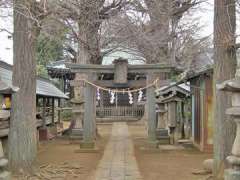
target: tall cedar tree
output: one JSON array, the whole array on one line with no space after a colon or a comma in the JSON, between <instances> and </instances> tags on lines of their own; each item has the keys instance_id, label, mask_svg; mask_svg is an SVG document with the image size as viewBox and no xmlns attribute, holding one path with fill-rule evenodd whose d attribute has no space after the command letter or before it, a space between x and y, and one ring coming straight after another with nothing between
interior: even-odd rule
<instances>
[{"instance_id":1,"label":"tall cedar tree","mask_svg":"<svg viewBox=\"0 0 240 180\"><path fill-rule=\"evenodd\" d=\"M230 107L230 95L224 93L216 89L216 84L222 83L224 81L233 78L235 75L237 62L236 61L235 37L236 25L236 14L235 0L215 0L214 17L214 85L214 122L214 131L214 157L215 161L214 166L214 173L215 177L222 176L224 167L226 169L226 165L225 158L230 154L235 134L236 129L233 121L225 114L228 107Z\"/></svg>"},{"instance_id":2,"label":"tall cedar tree","mask_svg":"<svg viewBox=\"0 0 240 180\"><path fill-rule=\"evenodd\" d=\"M14 24L13 47L13 51L14 55L13 60L14 64L13 73L13 85L19 87L21 90L12 97L12 108L10 125L9 142L9 155L10 167L12 171L18 172L22 170L26 172L32 170L32 164L35 159L37 152L36 123L36 65L35 52L36 38L38 33L36 26L36 22L32 17L31 12L34 12L34 4L37 1L31 0L14 0Z\"/></svg>"}]
</instances>

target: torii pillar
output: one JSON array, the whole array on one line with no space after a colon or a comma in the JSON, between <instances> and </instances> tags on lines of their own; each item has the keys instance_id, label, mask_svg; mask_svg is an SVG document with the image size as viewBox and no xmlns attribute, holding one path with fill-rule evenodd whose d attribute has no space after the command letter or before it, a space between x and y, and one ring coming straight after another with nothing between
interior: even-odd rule
<instances>
[{"instance_id":1,"label":"torii pillar","mask_svg":"<svg viewBox=\"0 0 240 180\"><path fill-rule=\"evenodd\" d=\"M147 111L147 115L148 131L148 139L150 143L155 143L157 140L156 131L157 125L156 108L155 88L155 86L152 86L147 89L147 105L145 110ZM153 73L148 73L147 76L147 84L151 84L155 80L154 75Z\"/></svg>"},{"instance_id":2,"label":"torii pillar","mask_svg":"<svg viewBox=\"0 0 240 180\"><path fill-rule=\"evenodd\" d=\"M95 91L94 86L93 88L90 84L86 83L84 90L84 98L85 102L84 111L83 130L83 140L80 144L80 147L86 149L92 149L95 147L96 133L96 114ZM95 80L94 77L95 77L94 73L90 73L86 76L88 77L87 80L91 82L91 81Z\"/></svg>"}]
</instances>

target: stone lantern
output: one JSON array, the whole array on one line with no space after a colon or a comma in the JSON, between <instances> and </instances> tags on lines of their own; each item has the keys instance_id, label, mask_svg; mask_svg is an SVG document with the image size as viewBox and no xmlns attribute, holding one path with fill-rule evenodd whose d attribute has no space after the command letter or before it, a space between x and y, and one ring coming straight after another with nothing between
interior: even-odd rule
<instances>
[{"instance_id":1,"label":"stone lantern","mask_svg":"<svg viewBox=\"0 0 240 180\"><path fill-rule=\"evenodd\" d=\"M225 170L225 180L239 180L240 178L240 78L238 77L235 78L227 81L226 81L219 85L218 84L218 89L224 91L230 92L232 93L231 102L232 107L228 108L226 112L226 114L230 115L233 118L237 125L236 137L232 148L232 155L227 157L227 160L231 166L231 169Z\"/></svg>"},{"instance_id":2,"label":"stone lantern","mask_svg":"<svg viewBox=\"0 0 240 180\"><path fill-rule=\"evenodd\" d=\"M2 142L0 139L0 180L9 180L11 179L11 175L10 172L7 171L6 168L8 164L8 159L6 159L4 154ZM0 121L5 121L9 119L10 117L10 112L6 110L0 110Z\"/></svg>"},{"instance_id":3,"label":"stone lantern","mask_svg":"<svg viewBox=\"0 0 240 180\"><path fill-rule=\"evenodd\" d=\"M11 173L6 170L6 168L8 164L8 160L5 156L4 153L1 138L0 140L0 180L10 180L11 178ZM16 92L20 89L19 88L11 86L8 85L0 80L0 94L11 94ZM0 110L0 121L5 121L9 119L10 117L10 111L6 110Z\"/></svg>"},{"instance_id":4,"label":"stone lantern","mask_svg":"<svg viewBox=\"0 0 240 180\"><path fill-rule=\"evenodd\" d=\"M84 94L84 90L86 86L85 82L81 80L83 79L87 79L87 74L81 73L76 73L74 81L71 82L71 86L75 87L74 88L74 97L75 98L71 99L72 109L72 111L74 122L72 125L70 135L70 139L78 141L83 139L83 130L84 112L84 107L85 103Z\"/></svg>"}]
</instances>

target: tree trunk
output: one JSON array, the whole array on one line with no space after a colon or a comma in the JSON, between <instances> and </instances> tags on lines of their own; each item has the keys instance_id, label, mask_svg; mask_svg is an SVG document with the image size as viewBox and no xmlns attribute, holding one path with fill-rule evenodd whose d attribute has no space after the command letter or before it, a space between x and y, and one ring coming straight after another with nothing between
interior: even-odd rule
<instances>
[{"instance_id":1,"label":"tree trunk","mask_svg":"<svg viewBox=\"0 0 240 180\"><path fill-rule=\"evenodd\" d=\"M12 100L11 116L9 138L9 156L10 166L12 170L18 172L22 170L28 172L32 170L32 164L35 159L37 151L36 120L36 66L35 53L36 33L36 29L32 19L28 18L30 16L29 11L31 7L31 2L27 0L14 0L14 28L13 43L14 41L13 49L14 55L13 60L14 64L13 71L13 85L20 88L19 92L13 95Z\"/></svg>"},{"instance_id":2,"label":"tree trunk","mask_svg":"<svg viewBox=\"0 0 240 180\"><path fill-rule=\"evenodd\" d=\"M214 25L214 65L215 63L214 72L214 131L214 157L215 161L214 166L214 176L217 178L222 176L224 168L227 166L225 160L228 155L230 155L232 147L236 129L235 124L226 114L226 110L230 105L230 95L216 89L216 84L219 84L226 80L233 78L235 74L237 62L236 61L236 51L234 47L235 41L236 18L235 11L235 0L215 0Z\"/></svg>"},{"instance_id":3,"label":"tree trunk","mask_svg":"<svg viewBox=\"0 0 240 180\"><path fill-rule=\"evenodd\" d=\"M91 3L87 1L88 2L86 2L82 4L82 8L86 11L79 19L78 25L79 29L79 50L77 59L77 63L84 64L101 64L101 56L99 40L99 30L101 23L101 21L99 15L99 8L102 7L102 3L98 1L92 2Z\"/></svg>"},{"instance_id":4,"label":"tree trunk","mask_svg":"<svg viewBox=\"0 0 240 180\"><path fill-rule=\"evenodd\" d=\"M147 63L158 63L169 60L168 59L168 52L169 30L170 32L169 25L170 20L169 11L169 1L167 0L161 0L163 1L155 0L144 0L148 9L148 11L150 18L150 26L151 30L149 34L148 34L152 39L153 41L157 39L158 39L158 43L152 47L150 47L152 50L147 56ZM148 49L149 47L142 47ZM162 57L161 58L161 59L158 58Z\"/></svg>"},{"instance_id":5,"label":"tree trunk","mask_svg":"<svg viewBox=\"0 0 240 180\"><path fill-rule=\"evenodd\" d=\"M102 62L102 58L100 49L99 38L99 31L98 33L100 26L100 24L101 23L97 22L95 24L90 27L89 27L87 35L89 47L90 47L89 50L91 54L90 57L91 55L90 62L92 64L101 64Z\"/></svg>"}]
</instances>

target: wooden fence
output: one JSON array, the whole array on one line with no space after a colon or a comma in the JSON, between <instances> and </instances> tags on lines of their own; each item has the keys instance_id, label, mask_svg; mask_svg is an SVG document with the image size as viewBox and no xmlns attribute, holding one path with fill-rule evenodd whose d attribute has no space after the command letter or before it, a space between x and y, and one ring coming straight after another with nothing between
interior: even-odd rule
<instances>
[{"instance_id":1,"label":"wooden fence","mask_svg":"<svg viewBox=\"0 0 240 180\"><path fill-rule=\"evenodd\" d=\"M137 106L121 106L113 107L115 106L105 107L97 107L96 112L97 118L132 118L141 119L141 118L144 114L144 105L139 105Z\"/></svg>"}]
</instances>

